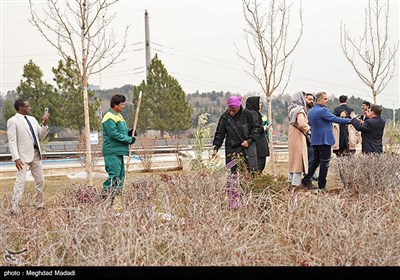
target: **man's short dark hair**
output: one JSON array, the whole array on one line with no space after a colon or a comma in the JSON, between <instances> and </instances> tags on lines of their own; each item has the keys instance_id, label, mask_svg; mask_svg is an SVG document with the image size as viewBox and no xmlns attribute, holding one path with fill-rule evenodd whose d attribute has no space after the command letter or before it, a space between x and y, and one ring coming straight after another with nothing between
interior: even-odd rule
<instances>
[{"instance_id":1,"label":"man's short dark hair","mask_svg":"<svg viewBox=\"0 0 400 280\"><path fill-rule=\"evenodd\" d=\"M347 96L343 95L342 94L339 98L339 102L341 103L345 103L347 100Z\"/></svg>"},{"instance_id":2,"label":"man's short dark hair","mask_svg":"<svg viewBox=\"0 0 400 280\"><path fill-rule=\"evenodd\" d=\"M371 107L371 103L367 101L363 101L362 104L366 105L369 109Z\"/></svg>"},{"instance_id":3,"label":"man's short dark hair","mask_svg":"<svg viewBox=\"0 0 400 280\"><path fill-rule=\"evenodd\" d=\"M312 96L315 101L315 96L311 93L306 93L305 96L307 97L308 96Z\"/></svg>"},{"instance_id":4,"label":"man's short dark hair","mask_svg":"<svg viewBox=\"0 0 400 280\"><path fill-rule=\"evenodd\" d=\"M120 104L121 103L125 102L126 100L125 96L120 94L117 94L113 95L110 101L110 107L113 108L115 106Z\"/></svg>"},{"instance_id":5,"label":"man's short dark hair","mask_svg":"<svg viewBox=\"0 0 400 280\"><path fill-rule=\"evenodd\" d=\"M372 106L371 104L370 110L374 112L376 114L374 115L378 115L380 116L382 112L382 106L373 104Z\"/></svg>"},{"instance_id":6,"label":"man's short dark hair","mask_svg":"<svg viewBox=\"0 0 400 280\"><path fill-rule=\"evenodd\" d=\"M14 106L14 107L17 112L19 111L19 107L22 107L26 105L24 104L28 101L24 99L19 99L15 101Z\"/></svg>"}]
</instances>

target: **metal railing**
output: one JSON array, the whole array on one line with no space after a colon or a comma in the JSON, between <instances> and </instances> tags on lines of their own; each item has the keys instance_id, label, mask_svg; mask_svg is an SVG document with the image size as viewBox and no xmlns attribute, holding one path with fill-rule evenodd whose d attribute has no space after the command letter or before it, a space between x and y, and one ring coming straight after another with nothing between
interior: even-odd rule
<instances>
[{"instance_id":1,"label":"metal railing","mask_svg":"<svg viewBox=\"0 0 400 280\"><path fill-rule=\"evenodd\" d=\"M77 141L57 141L49 142L44 145L42 149L44 158L71 158L84 156L85 152L81 144ZM147 149L153 150L157 153L175 153L182 151L192 150L194 145L196 144L196 139L183 138L181 139L162 139L154 140L153 145L145 148L141 148L140 144L133 148L135 151L140 152ZM11 160L11 155L7 144L0 145L0 161L6 161ZM287 151L287 143L274 141L274 150L280 153ZM101 146L97 145L92 145L92 155L102 156ZM209 138L206 142L206 149L212 149L212 138Z\"/></svg>"}]
</instances>

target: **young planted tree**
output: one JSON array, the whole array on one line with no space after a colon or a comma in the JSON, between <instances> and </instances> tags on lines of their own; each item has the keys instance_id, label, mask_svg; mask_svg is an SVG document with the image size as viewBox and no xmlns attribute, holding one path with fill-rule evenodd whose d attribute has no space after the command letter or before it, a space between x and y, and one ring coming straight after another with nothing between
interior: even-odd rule
<instances>
[{"instance_id":1,"label":"young planted tree","mask_svg":"<svg viewBox=\"0 0 400 280\"><path fill-rule=\"evenodd\" d=\"M146 81L144 81L138 86L134 86L133 93L133 99L136 103L140 91L144 92L141 103L140 114L144 117L138 119L138 131L145 131L150 129L160 131L162 138L165 132L176 132L189 129L191 126L191 116L192 108L185 93L176 79L169 75L166 69L156 54L149 66L149 74Z\"/></svg>"},{"instance_id":2,"label":"young planted tree","mask_svg":"<svg viewBox=\"0 0 400 280\"><path fill-rule=\"evenodd\" d=\"M91 156L90 133L89 101L87 88L89 77L118 62L118 59L124 50L126 41L127 27L125 31L125 37L120 49L112 32L107 34L108 27L115 15L108 16L108 8L119 1L116 0L109 1L103 0L98 0L94 1L86 0L66 1L48 0L46 6L43 10L43 15L39 15L35 10L31 0L29 0L30 4L31 18L31 22L51 45L56 48L64 60L72 59L74 69L70 69L76 76L82 86L83 94L83 102L85 126L86 164L87 180L89 185L93 185L92 163Z\"/></svg>"},{"instance_id":3,"label":"young planted tree","mask_svg":"<svg viewBox=\"0 0 400 280\"><path fill-rule=\"evenodd\" d=\"M390 35L388 26L389 20L389 1L384 2L377 0L372 1L368 1L368 7L365 11L364 31L362 35L358 40L351 38L345 24L342 23L340 28L341 34L340 38L341 46L347 60L351 65L358 76L362 81L370 90L375 104L377 104L377 97L385 88L390 81L396 74L396 55L399 45L399 41L390 47L389 42Z\"/></svg>"},{"instance_id":4,"label":"young planted tree","mask_svg":"<svg viewBox=\"0 0 400 280\"><path fill-rule=\"evenodd\" d=\"M256 0L242 0L243 13L247 25L244 29L244 34L247 46L247 55L237 54L250 66L250 70L245 70L260 86L261 90L267 96L268 119L271 124L272 120L272 95L276 92L283 94L289 82L292 68L292 64L289 65L289 58L297 46L301 38L303 31L302 11L300 6L299 13L300 22L299 27L299 33L290 45L288 38L290 18L290 6L287 6L285 0L278 1L274 0L268 1L268 7L263 6ZM271 152L272 172L275 173L275 169L274 165L275 157L273 152ZM269 133L269 137L270 151L273 151L273 143L272 139L273 133Z\"/></svg>"}]
</instances>

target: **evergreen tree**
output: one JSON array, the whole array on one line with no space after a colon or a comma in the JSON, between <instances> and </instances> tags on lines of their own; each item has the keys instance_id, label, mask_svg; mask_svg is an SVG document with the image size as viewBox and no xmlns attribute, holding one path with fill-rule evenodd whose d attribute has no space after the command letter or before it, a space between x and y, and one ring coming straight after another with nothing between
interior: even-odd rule
<instances>
[{"instance_id":1,"label":"evergreen tree","mask_svg":"<svg viewBox=\"0 0 400 280\"><path fill-rule=\"evenodd\" d=\"M15 115L16 111L15 112L14 105L15 101L17 98L17 94L13 89L12 91L8 91L5 97L6 98L0 97L2 101L2 102L0 127L1 130L6 130L7 126L7 120L14 115Z\"/></svg>"},{"instance_id":2,"label":"evergreen tree","mask_svg":"<svg viewBox=\"0 0 400 280\"><path fill-rule=\"evenodd\" d=\"M5 123L6 125L7 120L13 116L15 115L16 111L14 107L14 104L15 100L12 104L10 100L5 100L4 105L4 110L3 108Z\"/></svg>"},{"instance_id":3,"label":"evergreen tree","mask_svg":"<svg viewBox=\"0 0 400 280\"><path fill-rule=\"evenodd\" d=\"M31 109L30 114L40 121L43 115L45 107L51 108L50 112L51 116L51 125L57 125L56 111L56 107L59 103L59 99L57 95L54 90L53 86L42 80L43 74L39 66L38 66L31 60L26 64L24 65L23 72L23 78L20 83L16 90L17 92L18 99L24 99L29 101ZM15 109L14 112L15 115Z\"/></svg>"},{"instance_id":4,"label":"evergreen tree","mask_svg":"<svg viewBox=\"0 0 400 280\"><path fill-rule=\"evenodd\" d=\"M170 132L175 133L180 131L189 129L191 126L191 118L192 108L187 98L185 93L176 79L169 75L166 69L156 54L149 66L149 74L146 83L144 80L139 86L135 86L133 90L133 103L136 107L139 91L143 92L137 130L142 131L151 129L160 131L163 138L165 132Z\"/></svg>"},{"instance_id":5,"label":"evergreen tree","mask_svg":"<svg viewBox=\"0 0 400 280\"><path fill-rule=\"evenodd\" d=\"M57 68L51 68L55 76L54 80L57 85L56 91L61 101L62 101L58 109L57 107L58 116L60 116L60 124L64 127L78 130L81 137L85 129L84 118L83 91L80 81L79 83L77 76L74 72L74 66L72 59L68 58L66 62L60 60ZM89 117L91 130L100 130L100 117L98 113L101 103L100 99L95 96L94 91L88 90L89 104Z\"/></svg>"}]
</instances>

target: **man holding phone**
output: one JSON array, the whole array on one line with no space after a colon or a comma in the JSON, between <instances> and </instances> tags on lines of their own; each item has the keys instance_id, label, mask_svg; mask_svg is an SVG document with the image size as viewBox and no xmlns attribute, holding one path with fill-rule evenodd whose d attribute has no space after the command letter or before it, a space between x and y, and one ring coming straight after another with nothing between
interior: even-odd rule
<instances>
[{"instance_id":1,"label":"man holding phone","mask_svg":"<svg viewBox=\"0 0 400 280\"><path fill-rule=\"evenodd\" d=\"M44 178L42 166L42 155L39 141L44 140L48 133L49 129L47 125L50 118L49 114L44 114L42 117L42 123L40 126L37 120L33 116L29 116L30 110L30 106L27 100L17 99L14 105L14 107L17 113L7 121L7 133L10 152L17 169L15 185L14 185L12 201L11 200L12 207L11 214L19 214L21 211L19 205L23 195L26 178L27 166L29 166L35 182L36 193L35 200L35 207L37 210L44 209L43 191L44 189Z\"/></svg>"}]
</instances>

